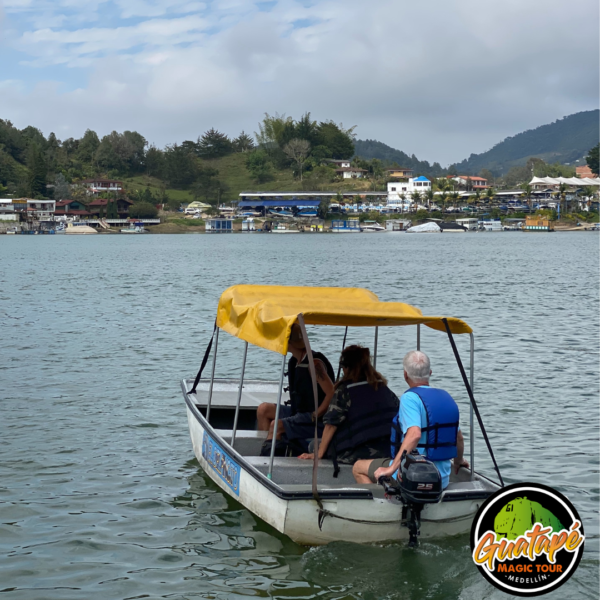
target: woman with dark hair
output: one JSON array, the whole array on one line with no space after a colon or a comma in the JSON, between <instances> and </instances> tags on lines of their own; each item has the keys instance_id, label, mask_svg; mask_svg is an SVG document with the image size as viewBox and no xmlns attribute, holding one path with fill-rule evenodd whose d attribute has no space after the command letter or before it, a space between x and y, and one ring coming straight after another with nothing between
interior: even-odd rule
<instances>
[{"instance_id":1,"label":"woman with dark hair","mask_svg":"<svg viewBox=\"0 0 600 600\"><path fill-rule=\"evenodd\" d=\"M343 350L340 359L340 365L343 370L343 377L336 383L333 398L323 418L324 428L322 439L319 445L319 458L328 457L345 464L353 464L358 460L388 457L390 450L391 424L399 409L399 399L387 386L387 380L373 367L369 349L358 345L352 345ZM300 455L300 459L314 459L313 452Z\"/></svg>"}]
</instances>

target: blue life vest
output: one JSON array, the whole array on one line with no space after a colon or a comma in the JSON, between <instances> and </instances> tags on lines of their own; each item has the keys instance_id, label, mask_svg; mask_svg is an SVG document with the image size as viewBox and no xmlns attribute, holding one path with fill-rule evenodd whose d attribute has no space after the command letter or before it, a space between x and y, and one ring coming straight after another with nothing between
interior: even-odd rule
<instances>
[{"instance_id":1,"label":"blue life vest","mask_svg":"<svg viewBox=\"0 0 600 600\"><path fill-rule=\"evenodd\" d=\"M350 403L345 420L338 425L333 441L332 447L335 453L356 448L377 440L386 440L381 444L386 444L390 437L389 423L398 412L399 406L398 399L388 387L380 382L376 391L367 381L355 383L345 384L350 397Z\"/></svg>"},{"instance_id":2,"label":"blue life vest","mask_svg":"<svg viewBox=\"0 0 600 600\"><path fill-rule=\"evenodd\" d=\"M435 461L449 460L457 456L457 437L459 422L459 410L456 403L449 393L441 389L426 387L418 387L407 390L416 394L421 400L425 408L427 420L427 427L421 427L421 432L426 434L426 443L420 443L416 446L426 450L425 456L428 460ZM399 413L393 418L391 436L391 451L393 459L399 450L403 436L399 419Z\"/></svg>"}]
</instances>

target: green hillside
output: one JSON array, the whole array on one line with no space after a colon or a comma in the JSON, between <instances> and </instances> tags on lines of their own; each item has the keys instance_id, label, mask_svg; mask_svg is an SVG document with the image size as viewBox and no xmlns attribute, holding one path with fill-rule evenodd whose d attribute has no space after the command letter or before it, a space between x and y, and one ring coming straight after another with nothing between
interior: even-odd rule
<instances>
[{"instance_id":1,"label":"green hillside","mask_svg":"<svg viewBox=\"0 0 600 600\"><path fill-rule=\"evenodd\" d=\"M346 130L332 121L313 121L307 112L299 120L283 115L265 116L259 127L256 147L254 139L242 131L237 138L232 139L212 128L194 140L187 140L179 144L167 144L162 150L151 144L137 131L112 132L100 138L95 131L87 130L80 139L69 138L61 141L52 132L47 136L35 127L17 128L9 121L0 119L0 193L15 197L51 198L58 200L74 198L86 205L91 198L85 184L85 179L100 178L124 181L122 195L143 206L134 210L155 211L156 204L166 204L174 210L182 203L198 199L213 205L238 199L242 191L347 190L368 191L385 186L381 164L356 164L374 176L369 180L342 180L335 170L335 160L352 156L354 149L352 130Z\"/></svg>"},{"instance_id":2,"label":"green hillside","mask_svg":"<svg viewBox=\"0 0 600 600\"><path fill-rule=\"evenodd\" d=\"M524 166L531 157L540 158L549 164L553 163L585 165L584 157L599 141L600 119L600 110L595 110L577 113L543 126L507 138L486 152L472 155L458 164L452 166L457 172L474 175L479 174L482 169L487 169L497 176L505 175L510 168ZM368 140L355 140L355 155L365 159L378 159L387 165L395 163L399 166L411 168L417 173L435 177L445 175L448 171L436 163L431 164L425 160L420 160L414 155L410 156L379 141Z\"/></svg>"},{"instance_id":3,"label":"green hillside","mask_svg":"<svg viewBox=\"0 0 600 600\"><path fill-rule=\"evenodd\" d=\"M457 171L468 174L478 174L484 167L496 175L505 174L511 167L524 165L530 157L540 158L548 163L572 164L579 160L579 165L585 165L584 155L599 142L600 118L600 110L595 110L577 113L543 126L507 138L482 154L473 154L467 159L456 165Z\"/></svg>"},{"instance_id":4,"label":"green hillside","mask_svg":"<svg viewBox=\"0 0 600 600\"><path fill-rule=\"evenodd\" d=\"M374 182L367 180L348 180L329 182L317 181L308 174L301 183L291 169L273 169L273 179L259 184L246 167L246 154L236 153L218 159L204 160L203 164L218 171L217 177L222 186L223 190L219 199L222 203L239 199L239 193L246 191L262 191L266 192L275 191L345 191L354 190L362 192L372 189ZM183 203L192 201L194 197L193 191L188 189L165 188L165 181L155 177L142 174L123 178L125 189L132 195L144 191L147 187L156 197L164 190L170 199Z\"/></svg>"},{"instance_id":5,"label":"green hillside","mask_svg":"<svg viewBox=\"0 0 600 600\"><path fill-rule=\"evenodd\" d=\"M404 152L393 148L381 142L374 140L368 139L366 140L355 140L355 156L365 159L379 159L386 166L394 165L407 168L412 168L415 173L428 176L436 177L445 175L445 171L438 162L431 164L427 161L420 161L414 154L410 156Z\"/></svg>"}]
</instances>

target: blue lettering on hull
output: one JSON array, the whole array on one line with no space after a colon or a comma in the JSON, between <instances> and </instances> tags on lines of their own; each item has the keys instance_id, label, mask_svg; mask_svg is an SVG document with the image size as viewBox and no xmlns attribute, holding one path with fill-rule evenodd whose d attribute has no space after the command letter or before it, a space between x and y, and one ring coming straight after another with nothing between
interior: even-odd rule
<instances>
[{"instance_id":1,"label":"blue lettering on hull","mask_svg":"<svg viewBox=\"0 0 600 600\"><path fill-rule=\"evenodd\" d=\"M218 473L220 477L236 495L239 495L240 466L222 449L220 445L216 442L204 431L203 435L202 450L202 456L214 470Z\"/></svg>"}]
</instances>

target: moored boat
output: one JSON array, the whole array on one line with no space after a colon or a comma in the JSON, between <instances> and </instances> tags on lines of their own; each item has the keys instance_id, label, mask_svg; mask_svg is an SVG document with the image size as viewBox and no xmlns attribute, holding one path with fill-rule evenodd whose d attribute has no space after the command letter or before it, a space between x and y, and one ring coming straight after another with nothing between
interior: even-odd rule
<instances>
[{"instance_id":1,"label":"moored boat","mask_svg":"<svg viewBox=\"0 0 600 600\"><path fill-rule=\"evenodd\" d=\"M435 222L427 222L422 224L408 228L406 231L408 233L441 233L442 231L441 227Z\"/></svg>"},{"instance_id":2,"label":"moored boat","mask_svg":"<svg viewBox=\"0 0 600 600\"><path fill-rule=\"evenodd\" d=\"M277 222L273 227L271 231L273 233L301 233L296 224L292 223Z\"/></svg>"},{"instance_id":3,"label":"moored boat","mask_svg":"<svg viewBox=\"0 0 600 600\"><path fill-rule=\"evenodd\" d=\"M128 228L124 228L120 230L121 233L130 234L140 234L147 233L143 226L143 222L131 222Z\"/></svg>"},{"instance_id":4,"label":"moored boat","mask_svg":"<svg viewBox=\"0 0 600 600\"><path fill-rule=\"evenodd\" d=\"M385 227L373 220L366 220L360 227L360 231L368 233L377 233L385 231Z\"/></svg>"},{"instance_id":5,"label":"moored boat","mask_svg":"<svg viewBox=\"0 0 600 600\"><path fill-rule=\"evenodd\" d=\"M226 493L276 529L300 544L319 545L338 540L362 543L407 540L416 509L413 502L389 497L381 485L355 483L350 465L343 465L336 479L332 461L324 459L309 462L292 457L274 457L274 445L270 457L259 456L266 432L256 430L256 410L261 402L270 401L277 405L276 424L280 407L288 395L283 387L290 330L295 323L300 324L310 366L313 358L305 325L374 327L376 332L383 326L417 326L417 348L420 348L421 325L447 334L471 402L470 425L470 469L461 467L456 475L453 468L449 484L438 499L419 508L421 538L439 538L468 532L476 512L486 498L499 489L499 484L474 470L474 418L476 414L502 486L502 480L472 393L474 350L473 333L468 324L458 318L425 316L416 308L402 303L382 302L370 291L358 288L315 288L239 285L226 289L220 298L214 332L195 380L183 379L182 387L194 452L202 469ZM216 379L215 372L220 330L245 342L240 379ZM245 378L248 344L279 354L279 379L266 381ZM470 335L470 382L460 358L453 335ZM210 380L201 378L215 339Z\"/></svg>"}]
</instances>

